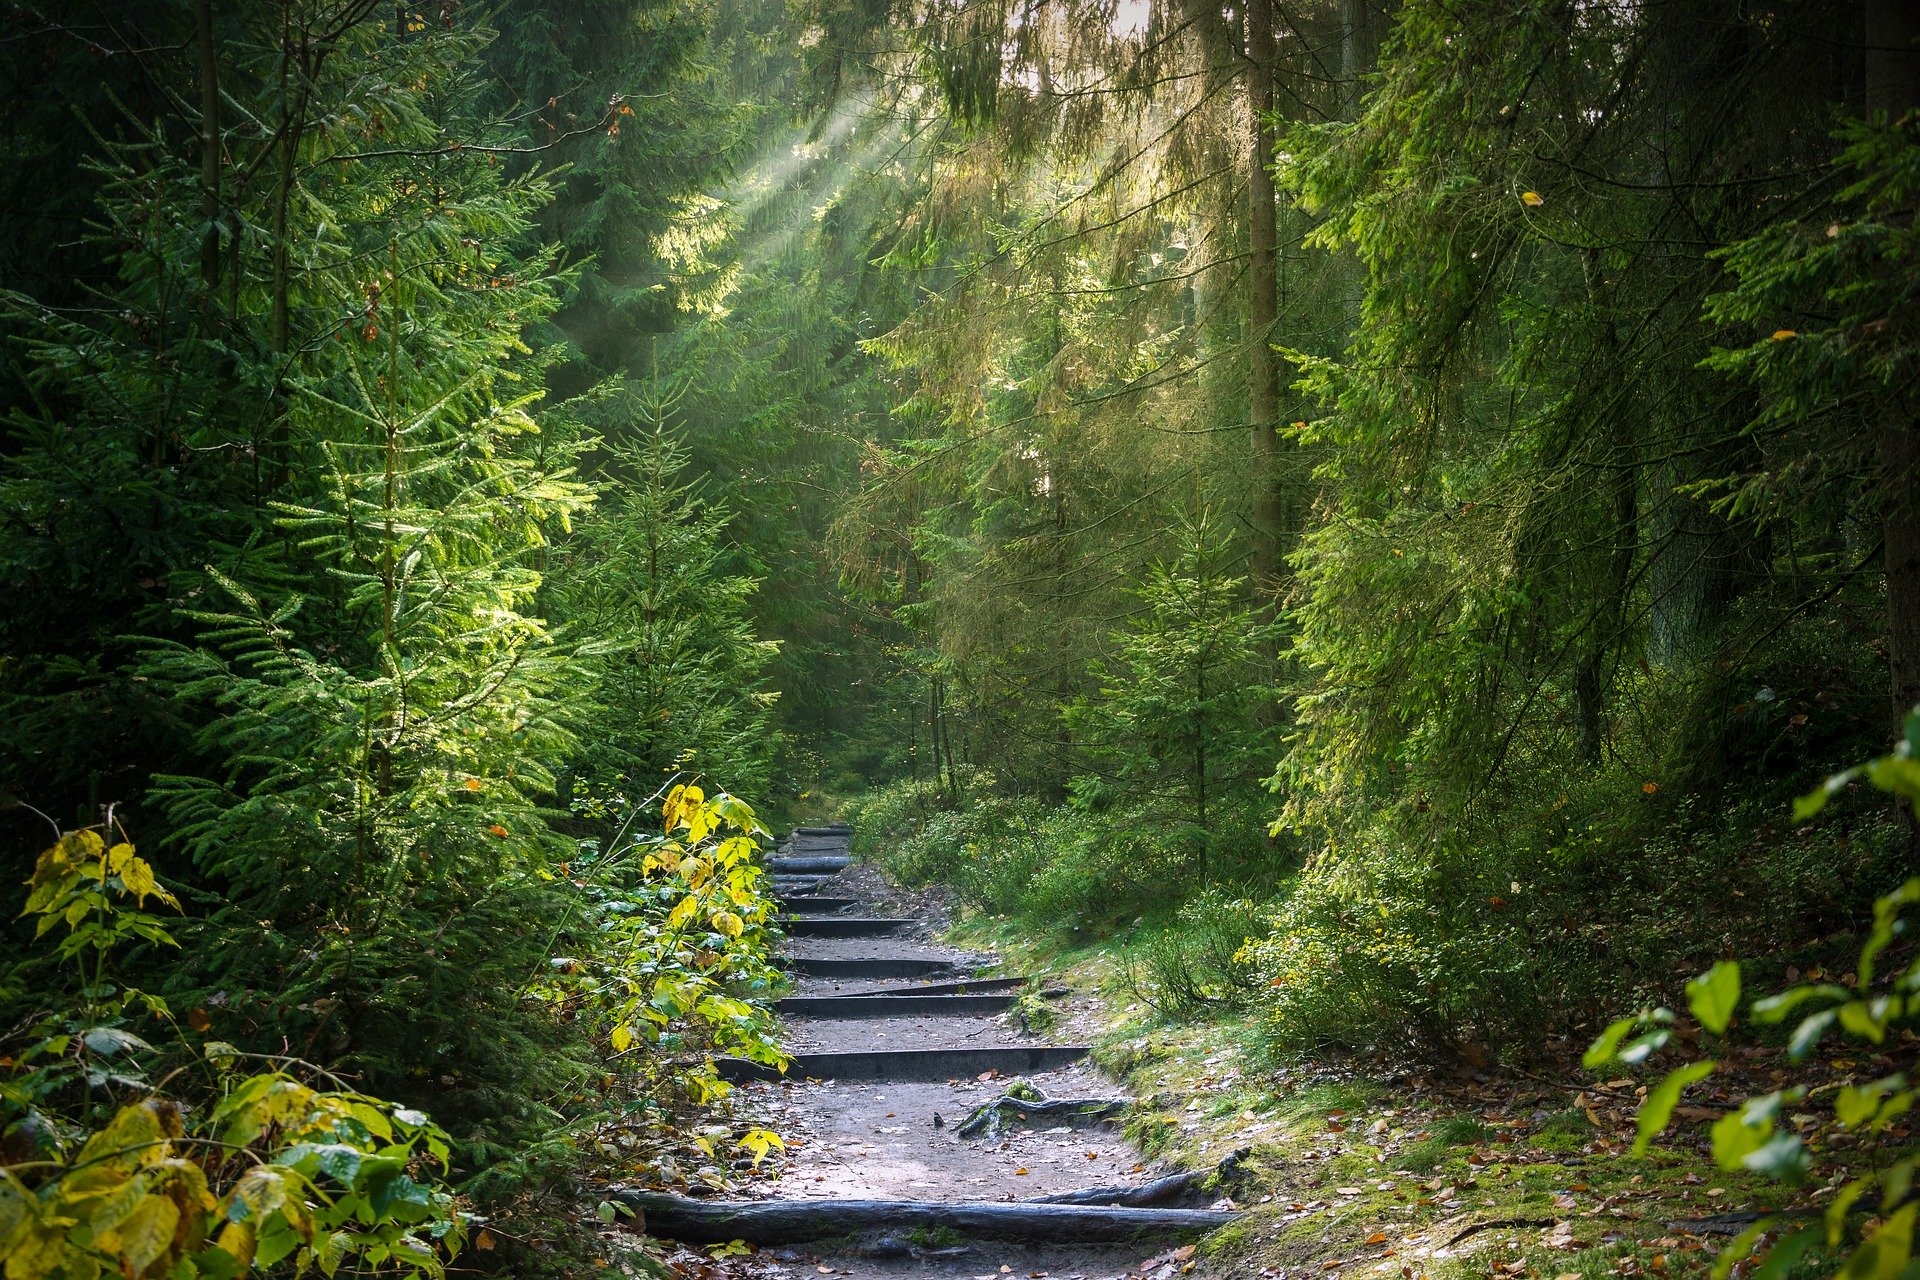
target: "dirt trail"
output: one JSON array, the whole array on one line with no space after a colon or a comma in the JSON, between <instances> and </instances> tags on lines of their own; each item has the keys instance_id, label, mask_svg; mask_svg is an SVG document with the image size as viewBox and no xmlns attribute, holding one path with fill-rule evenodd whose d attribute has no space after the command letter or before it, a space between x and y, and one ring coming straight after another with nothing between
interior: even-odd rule
<instances>
[{"instance_id":1,"label":"dirt trail","mask_svg":"<svg viewBox=\"0 0 1920 1280\"><path fill-rule=\"evenodd\" d=\"M1003 992L1009 1007L1002 1015L788 1018L789 1049L799 1055L831 1053L843 1079L796 1079L810 1059L802 1055L787 1080L742 1083L741 1109L783 1134L790 1148L779 1179L754 1186L753 1199L763 1202L910 1201L947 1205L1023 1202L1094 1187L1138 1187L1169 1171L1148 1166L1124 1137L1118 1121L1056 1116L1010 1120L989 1136L960 1137L958 1130L977 1107L1000 1098L1017 1079L1055 1099L1124 1099L1123 1091L1083 1062L1037 1073L975 1072L960 1078L929 1079L909 1066L915 1050L1023 1050L1056 1042L1025 1032L1013 992ZM728 1272L775 1278L832 1275L874 1280L1020 1276L1075 1280L1177 1273L1182 1237L1145 1233L1125 1244L1075 1244L1071 1229L1021 1245L936 1228L894 1233L821 1231L838 1239L796 1244L767 1243ZM932 940L949 921L939 897L909 895L889 885L870 867L852 865L820 882L813 893L857 900L841 915L911 918L896 937L792 938L786 956L831 961L908 959L939 962L947 973L903 978L795 976L795 997L896 992L907 996L932 983L1001 974L990 954L968 952ZM811 859L845 854L848 835L811 831L785 847ZM847 1066L871 1051L885 1051L884 1067ZM1140 1211L1100 1209L1109 1216Z\"/></svg>"}]
</instances>

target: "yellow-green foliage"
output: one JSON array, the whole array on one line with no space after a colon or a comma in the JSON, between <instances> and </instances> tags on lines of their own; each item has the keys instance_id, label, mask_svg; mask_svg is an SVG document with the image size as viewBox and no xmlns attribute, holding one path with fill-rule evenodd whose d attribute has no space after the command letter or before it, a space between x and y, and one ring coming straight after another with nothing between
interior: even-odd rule
<instances>
[{"instance_id":1,"label":"yellow-green foliage","mask_svg":"<svg viewBox=\"0 0 1920 1280\"><path fill-rule=\"evenodd\" d=\"M161 921L137 909L148 896L178 904L127 840L107 846L99 831L70 832L38 857L24 914L39 916L36 937L65 926L57 954L91 960L78 1021L57 1015L35 1027L26 1046L9 1055L0 1093L8 1162L0 1167L0 1251L7 1280L94 1280L98 1277L230 1277L282 1263L331 1276L346 1264L440 1277L465 1238L465 1227L451 1195L431 1180L447 1170L448 1138L424 1115L354 1092L317 1090L284 1070L245 1072L238 1065L256 1059L218 1041L199 1046L200 1066L214 1084L208 1104L187 1109L158 1090L134 1090L125 1071L104 1072L99 1064L151 1049L121 1024L134 992L104 997L106 967L114 943L129 937L171 943ZM93 1090L102 1085L145 1094L116 1106L98 1107ZM77 1097L76 1114L62 1115L47 1104ZM165 1014L164 1003L141 996L150 1011Z\"/></svg>"},{"instance_id":2,"label":"yellow-green foliage","mask_svg":"<svg viewBox=\"0 0 1920 1280\"><path fill-rule=\"evenodd\" d=\"M552 976L535 989L535 996L557 1007L584 998L616 1059L661 1070L695 1101L705 1103L724 1095L727 1087L716 1077L708 1050L736 1053L773 1065L784 1065L766 1007L743 998L769 992L778 978L769 961L773 907L756 838L767 833L748 804L724 791L709 797L699 785L674 786L662 804L662 835L638 838L611 851L597 886L589 886L599 924L587 957L555 959Z\"/></svg>"}]
</instances>

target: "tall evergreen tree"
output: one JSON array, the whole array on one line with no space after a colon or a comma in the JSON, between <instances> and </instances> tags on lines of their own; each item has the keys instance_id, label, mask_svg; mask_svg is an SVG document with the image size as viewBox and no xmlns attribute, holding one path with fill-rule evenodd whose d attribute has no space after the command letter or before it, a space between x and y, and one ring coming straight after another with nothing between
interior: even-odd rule
<instances>
[{"instance_id":1,"label":"tall evergreen tree","mask_svg":"<svg viewBox=\"0 0 1920 1280\"><path fill-rule=\"evenodd\" d=\"M702 483L686 478L690 454L675 433L672 418L679 396L657 381L616 400L622 412L622 443L611 444L605 498L552 568L551 601L583 643L583 659L595 674L597 708L582 724L584 747L576 762L577 785L588 795L642 799L678 771L720 781L746 795L765 788L779 743L771 712L778 695L766 688L764 672L779 645L758 639L748 614L758 583L731 566L739 555L729 544L730 511L701 497Z\"/></svg>"}]
</instances>

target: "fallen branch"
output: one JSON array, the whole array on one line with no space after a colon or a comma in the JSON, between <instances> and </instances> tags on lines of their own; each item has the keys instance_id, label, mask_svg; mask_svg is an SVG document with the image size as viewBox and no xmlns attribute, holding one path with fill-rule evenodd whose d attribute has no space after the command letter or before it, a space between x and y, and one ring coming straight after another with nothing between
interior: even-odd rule
<instances>
[{"instance_id":1,"label":"fallen branch","mask_svg":"<svg viewBox=\"0 0 1920 1280\"><path fill-rule=\"evenodd\" d=\"M1545 1228L1555 1226L1565 1219L1559 1218L1547 1219L1507 1219L1483 1221L1469 1225L1440 1246L1447 1249L1481 1231L1506 1227L1529 1228Z\"/></svg>"},{"instance_id":2,"label":"fallen branch","mask_svg":"<svg viewBox=\"0 0 1920 1280\"><path fill-rule=\"evenodd\" d=\"M1105 1205L1127 1207L1161 1206L1196 1193L1200 1184L1208 1175L1185 1171L1136 1186L1115 1186L1090 1188L1042 1197L1036 1203L1080 1205Z\"/></svg>"},{"instance_id":3,"label":"fallen branch","mask_svg":"<svg viewBox=\"0 0 1920 1280\"><path fill-rule=\"evenodd\" d=\"M1772 1219L1805 1219L1823 1216L1823 1210L1801 1208L1766 1211L1739 1211L1710 1215L1701 1218L1673 1220L1665 1223L1666 1229L1696 1234L1713 1234L1736 1235L1756 1222ZM1850 1207L1849 1216L1866 1214L1870 1211L1864 1204Z\"/></svg>"}]
</instances>

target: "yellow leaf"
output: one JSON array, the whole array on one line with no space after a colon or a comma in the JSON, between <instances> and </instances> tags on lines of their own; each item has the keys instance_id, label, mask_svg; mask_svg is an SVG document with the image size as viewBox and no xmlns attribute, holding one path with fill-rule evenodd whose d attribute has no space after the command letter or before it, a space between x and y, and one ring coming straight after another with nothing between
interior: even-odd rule
<instances>
[{"instance_id":1,"label":"yellow leaf","mask_svg":"<svg viewBox=\"0 0 1920 1280\"><path fill-rule=\"evenodd\" d=\"M256 1235L251 1223L229 1221L218 1236L215 1247L235 1258L243 1268L251 1265L256 1249Z\"/></svg>"},{"instance_id":2,"label":"yellow leaf","mask_svg":"<svg viewBox=\"0 0 1920 1280\"><path fill-rule=\"evenodd\" d=\"M1535 191L1526 191L1521 194L1522 203L1530 207L1538 207L1544 203L1543 197Z\"/></svg>"},{"instance_id":3,"label":"yellow leaf","mask_svg":"<svg viewBox=\"0 0 1920 1280\"><path fill-rule=\"evenodd\" d=\"M129 863L136 860L134 846L123 841L109 848L104 855L108 874L121 875Z\"/></svg>"},{"instance_id":4,"label":"yellow leaf","mask_svg":"<svg viewBox=\"0 0 1920 1280\"><path fill-rule=\"evenodd\" d=\"M624 1052L633 1044L635 1038L633 1032L624 1022L614 1028L610 1036L610 1041L615 1052Z\"/></svg>"},{"instance_id":5,"label":"yellow leaf","mask_svg":"<svg viewBox=\"0 0 1920 1280\"><path fill-rule=\"evenodd\" d=\"M125 889L135 895L137 903L143 904L146 896L160 892L157 881L149 864L142 859L131 855L131 850L129 846L129 855L122 866L117 870Z\"/></svg>"},{"instance_id":6,"label":"yellow leaf","mask_svg":"<svg viewBox=\"0 0 1920 1280\"><path fill-rule=\"evenodd\" d=\"M730 911L722 911L715 914L712 919L713 926L719 932L730 938L739 938L744 931L744 923L740 916Z\"/></svg>"},{"instance_id":7,"label":"yellow leaf","mask_svg":"<svg viewBox=\"0 0 1920 1280\"><path fill-rule=\"evenodd\" d=\"M1770 339L1775 342L1783 341L1794 338L1797 335L1795 330L1784 328L1774 331Z\"/></svg>"},{"instance_id":8,"label":"yellow leaf","mask_svg":"<svg viewBox=\"0 0 1920 1280\"><path fill-rule=\"evenodd\" d=\"M90 1137L82 1149L78 1164L85 1165L97 1162L129 1168L157 1162L168 1157L167 1139L179 1137L182 1132L178 1109L171 1104L150 1100L122 1108L105 1127Z\"/></svg>"},{"instance_id":9,"label":"yellow leaf","mask_svg":"<svg viewBox=\"0 0 1920 1280\"><path fill-rule=\"evenodd\" d=\"M118 1256L131 1274L140 1275L171 1250L180 1218L179 1209L171 1200L157 1196L148 1196L120 1225L117 1232L119 1239Z\"/></svg>"},{"instance_id":10,"label":"yellow leaf","mask_svg":"<svg viewBox=\"0 0 1920 1280\"><path fill-rule=\"evenodd\" d=\"M753 1128L736 1141L735 1147L750 1153L753 1164L757 1167L771 1150L786 1150L784 1142L776 1132L763 1128Z\"/></svg>"},{"instance_id":11,"label":"yellow leaf","mask_svg":"<svg viewBox=\"0 0 1920 1280\"><path fill-rule=\"evenodd\" d=\"M22 1233L16 1233L9 1238L5 1267L6 1280L40 1280L45 1277L63 1274L64 1266L68 1259L67 1225L58 1219L28 1222Z\"/></svg>"}]
</instances>

